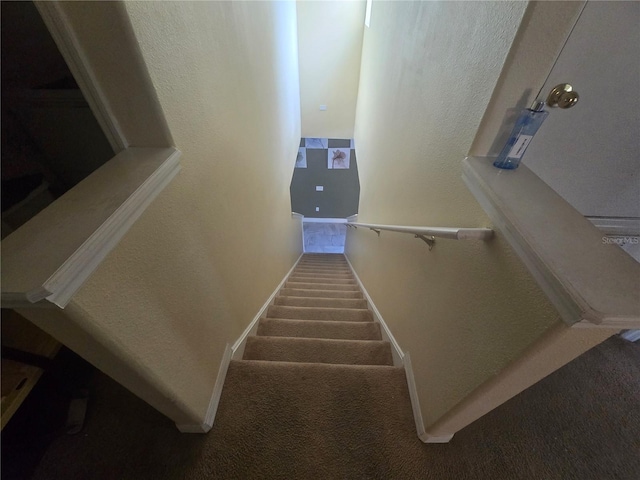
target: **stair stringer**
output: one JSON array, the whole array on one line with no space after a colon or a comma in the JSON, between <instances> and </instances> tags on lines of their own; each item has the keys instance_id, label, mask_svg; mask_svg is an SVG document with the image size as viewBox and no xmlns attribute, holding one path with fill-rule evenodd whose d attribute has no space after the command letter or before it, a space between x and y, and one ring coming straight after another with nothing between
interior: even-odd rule
<instances>
[{"instance_id":1,"label":"stair stringer","mask_svg":"<svg viewBox=\"0 0 640 480\"><path fill-rule=\"evenodd\" d=\"M368 304L368 308L372 311L374 320L380 324L383 339L391 343L394 366L403 366L405 371L410 397L417 435L422 442L427 443L447 443L453 438L453 434L444 436L431 436L425 429L411 362L409 352L403 352L373 301L368 292L353 267L346 254L344 254L350 269Z\"/></svg>"},{"instance_id":2,"label":"stair stringer","mask_svg":"<svg viewBox=\"0 0 640 480\"><path fill-rule=\"evenodd\" d=\"M256 336L259 321L261 317L265 316L269 306L274 305L274 300L278 293L282 289L302 258L304 254L301 254L292 267L261 308L256 315L233 345L232 348L232 360L240 360L243 358L244 350L248 336Z\"/></svg>"},{"instance_id":3,"label":"stair stringer","mask_svg":"<svg viewBox=\"0 0 640 480\"><path fill-rule=\"evenodd\" d=\"M267 310L270 305L274 304L274 299L298 264L303 255L301 254L292 267L261 308L256 315L233 345L228 344L223 355L214 387L206 415L201 424L187 425L176 425L180 432L185 433L206 433L212 428L220 399L228 368L231 360L242 359L246 342L248 337L256 334L258 323L261 317L265 315Z\"/></svg>"}]
</instances>

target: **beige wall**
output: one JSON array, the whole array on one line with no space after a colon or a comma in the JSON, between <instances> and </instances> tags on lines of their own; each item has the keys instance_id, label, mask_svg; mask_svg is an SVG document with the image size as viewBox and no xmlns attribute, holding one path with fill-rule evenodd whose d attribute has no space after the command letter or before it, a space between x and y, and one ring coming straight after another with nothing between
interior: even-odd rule
<instances>
[{"instance_id":1,"label":"beige wall","mask_svg":"<svg viewBox=\"0 0 640 480\"><path fill-rule=\"evenodd\" d=\"M176 146L182 151L182 171L157 198L79 292L60 318L50 325L60 339L179 424L199 424L204 419L225 345L236 340L299 256L302 246L299 220L291 219L289 187L300 135L300 127L295 2L134 2L125 4L128 16L161 108ZM90 4L65 4L94 36L101 39L113 25L102 19L100 9ZM104 68L100 81L126 92L127 85ZM146 122L141 110L137 122Z\"/></svg>"},{"instance_id":2,"label":"beige wall","mask_svg":"<svg viewBox=\"0 0 640 480\"><path fill-rule=\"evenodd\" d=\"M527 6L525 2L373 2L371 26L365 33L355 133L361 185L359 222L433 226L490 226L489 221L461 180L461 162L469 150ZM430 253L424 243L407 235L383 232L380 238L367 230L359 229L348 233L346 253L402 348L410 353L426 429L486 380L495 375L553 325L557 325L559 317L500 234L489 242L438 240Z\"/></svg>"},{"instance_id":3,"label":"beige wall","mask_svg":"<svg viewBox=\"0 0 640 480\"><path fill-rule=\"evenodd\" d=\"M365 9L365 1L299 1L297 3L301 109L302 121L302 136L307 137L352 138L353 136L360 67ZM319 105L327 105L327 111L319 111Z\"/></svg>"}]
</instances>

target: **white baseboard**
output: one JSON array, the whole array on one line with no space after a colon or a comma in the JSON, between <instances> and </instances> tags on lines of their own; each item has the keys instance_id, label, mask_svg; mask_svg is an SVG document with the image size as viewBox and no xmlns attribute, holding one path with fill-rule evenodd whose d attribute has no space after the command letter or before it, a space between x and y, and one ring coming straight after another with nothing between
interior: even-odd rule
<instances>
[{"instance_id":1,"label":"white baseboard","mask_svg":"<svg viewBox=\"0 0 640 480\"><path fill-rule=\"evenodd\" d=\"M304 227L303 223L304 217L304 215L295 212L291 212L292 218L296 218L300 219L301 223L301 227L302 247L302 252L305 253L305 246Z\"/></svg>"},{"instance_id":2,"label":"white baseboard","mask_svg":"<svg viewBox=\"0 0 640 480\"><path fill-rule=\"evenodd\" d=\"M176 424L179 431L183 433L206 433L212 428L219 403L228 368L232 359L241 359L244 352L247 337L256 332L259 320L264 314L269 306L297 265L303 255L300 255L296 262L277 287L245 330L232 346L227 343L219 369L207 412L203 423L199 424Z\"/></svg>"},{"instance_id":3,"label":"white baseboard","mask_svg":"<svg viewBox=\"0 0 640 480\"><path fill-rule=\"evenodd\" d=\"M416 429L417 434L420 440L424 443L448 443L453 438L453 434L441 436L434 436L425 431L423 419L416 386L409 352L405 352L404 357L404 365L407 382Z\"/></svg>"},{"instance_id":4,"label":"white baseboard","mask_svg":"<svg viewBox=\"0 0 640 480\"><path fill-rule=\"evenodd\" d=\"M344 255L354 276L366 299L369 307L372 311L374 316L374 321L380 322L383 338L391 343L394 363L394 366L404 366L410 398L416 429L417 435L422 442L427 443L447 443L453 438L453 434L442 436L433 436L426 432L422 415L409 352L403 352L367 291L352 265L347 256Z\"/></svg>"},{"instance_id":5,"label":"white baseboard","mask_svg":"<svg viewBox=\"0 0 640 480\"><path fill-rule=\"evenodd\" d=\"M420 437L420 440L424 443L447 443L453 438L454 434L447 435L443 436L432 436L428 434L425 434L425 437Z\"/></svg>"},{"instance_id":6,"label":"white baseboard","mask_svg":"<svg viewBox=\"0 0 640 480\"><path fill-rule=\"evenodd\" d=\"M203 424L189 425L176 425L179 431L183 433L206 433L212 428L215 417L221 396L223 387L230 362L232 358L232 349L230 344L227 344L223 355L214 387L205 418Z\"/></svg>"},{"instance_id":7,"label":"white baseboard","mask_svg":"<svg viewBox=\"0 0 640 480\"><path fill-rule=\"evenodd\" d=\"M421 441L425 442L426 435L423 418L421 413L421 409L417 392L410 356L407 351L404 355L404 366L412 408L417 434Z\"/></svg>"},{"instance_id":8,"label":"white baseboard","mask_svg":"<svg viewBox=\"0 0 640 480\"><path fill-rule=\"evenodd\" d=\"M252 335L255 335L260 318L264 315L270 305L272 305L275 297L282 288L290 275L296 267L303 255L301 254L290 270L285 276L250 323L231 348L232 352L232 359L237 360L242 359L247 338Z\"/></svg>"},{"instance_id":9,"label":"white baseboard","mask_svg":"<svg viewBox=\"0 0 640 480\"><path fill-rule=\"evenodd\" d=\"M392 351L394 366L402 366L403 362L404 354L398 343L391 332L367 291L346 255L344 255L354 276L367 301L369 307L373 313L374 321L380 324L383 338L385 341L389 341L392 347Z\"/></svg>"}]
</instances>

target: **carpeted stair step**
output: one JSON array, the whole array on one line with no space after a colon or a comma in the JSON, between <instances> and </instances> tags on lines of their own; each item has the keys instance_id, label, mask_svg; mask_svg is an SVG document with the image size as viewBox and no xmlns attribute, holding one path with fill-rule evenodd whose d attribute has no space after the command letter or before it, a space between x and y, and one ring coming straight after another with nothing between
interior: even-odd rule
<instances>
[{"instance_id":1,"label":"carpeted stair step","mask_svg":"<svg viewBox=\"0 0 640 480\"><path fill-rule=\"evenodd\" d=\"M325 308L317 307L299 307L276 305L270 305L267 310L267 317L270 318L296 319L301 320L318 320L341 321L373 321L372 313L366 309Z\"/></svg>"},{"instance_id":2,"label":"carpeted stair step","mask_svg":"<svg viewBox=\"0 0 640 480\"><path fill-rule=\"evenodd\" d=\"M373 322L343 322L304 320L281 319L266 318L262 317L258 325L257 335L262 336L295 337L314 338L337 339L360 340L382 340L379 323Z\"/></svg>"},{"instance_id":3,"label":"carpeted stair step","mask_svg":"<svg viewBox=\"0 0 640 480\"><path fill-rule=\"evenodd\" d=\"M354 278L353 274L349 271L338 271L328 270L324 271L316 270L302 270L296 269L291 272L291 275L301 276L310 275L326 275L334 277L339 276L345 277Z\"/></svg>"},{"instance_id":4,"label":"carpeted stair step","mask_svg":"<svg viewBox=\"0 0 640 480\"><path fill-rule=\"evenodd\" d=\"M300 262L321 262L325 263L342 262L346 262L346 259L344 255L338 255L334 257L329 257L322 255L317 256L309 255L304 255L300 260Z\"/></svg>"},{"instance_id":5,"label":"carpeted stair step","mask_svg":"<svg viewBox=\"0 0 640 480\"><path fill-rule=\"evenodd\" d=\"M313 269L302 267L298 268L294 268L293 272L305 273L310 274L317 274L340 275L352 275L351 271L347 269L332 269L328 268L322 269Z\"/></svg>"},{"instance_id":6,"label":"carpeted stair step","mask_svg":"<svg viewBox=\"0 0 640 480\"><path fill-rule=\"evenodd\" d=\"M369 340L343 340L308 338L251 336L247 338L243 359L248 360L260 360L311 363L347 364L352 365L393 365L393 361L389 342Z\"/></svg>"},{"instance_id":7,"label":"carpeted stair step","mask_svg":"<svg viewBox=\"0 0 640 480\"><path fill-rule=\"evenodd\" d=\"M342 264L347 263L346 258L343 256L339 258L333 258L329 259L320 257L316 258L308 257L304 257L297 263L318 263L333 264L337 263Z\"/></svg>"},{"instance_id":8,"label":"carpeted stair step","mask_svg":"<svg viewBox=\"0 0 640 480\"><path fill-rule=\"evenodd\" d=\"M357 284L345 284L323 283L306 282L294 281L288 280L285 284L285 288L304 289L334 290L351 291L360 291Z\"/></svg>"},{"instance_id":9,"label":"carpeted stair step","mask_svg":"<svg viewBox=\"0 0 640 480\"><path fill-rule=\"evenodd\" d=\"M321 265L334 266L338 265L343 266L347 266L348 264L345 259L337 260L318 260L308 259L304 259L297 263L300 265L306 264L311 265Z\"/></svg>"},{"instance_id":10,"label":"carpeted stair step","mask_svg":"<svg viewBox=\"0 0 640 480\"><path fill-rule=\"evenodd\" d=\"M347 260L343 254L334 255L320 254L316 255L304 254L300 260L302 262L343 262Z\"/></svg>"},{"instance_id":11,"label":"carpeted stair step","mask_svg":"<svg viewBox=\"0 0 640 480\"><path fill-rule=\"evenodd\" d=\"M349 269L348 264L333 264L313 263L304 263L299 265L295 268L302 268L323 269Z\"/></svg>"},{"instance_id":12,"label":"carpeted stair step","mask_svg":"<svg viewBox=\"0 0 640 480\"><path fill-rule=\"evenodd\" d=\"M294 270L291 275L293 277L321 278L336 278L349 279L353 280L354 278L352 274L348 273L323 272L315 272Z\"/></svg>"},{"instance_id":13,"label":"carpeted stair step","mask_svg":"<svg viewBox=\"0 0 640 480\"><path fill-rule=\"evenodd\" d=\"M320 307L343 308L367 309L367 304L366 300L362 299L327 298L315 297L297 297L279 296L274 299L274 305L279 305L305 307Z\"/></svg>"},{"instance_id":14,"label":"carpeted stair step","mask_svg":"<svg viewBox=\"0 0 640 480\"><path fill-rule=\"evenodd\" d=\"M336 277L332 278L303 277L294 276L290 276L287 280L293 282L316 283L329 283L327 282L338 284L356 284L356 281L352 278L340 278Z\"/></svg>"},{"instance_id":15,"label":"carpeted stair step","mask_svg":"<svg viewBox=\"0 0 640 480\"><path fill-rule=\"evenodd\" d=\"M333 268L329 267L317 267L315 268L311 267L302 266L294 268L294 271L309 273L319 273L342 274L352 274L351 270L348 268L337 267Z\"/></svg>"},{"instance_id":16,"label":"carpeted stair step","mask_svg":"<svg viewBox=\"0 0 640 480\"><path fill-rule=\"evenodd\" d=\"M306 289L286 288L287 287L280 289L279 295L285 296L306 297L340 298L354 298L359 299L363 298L363 294L359 291L324 290L316 289Z\"/></svg>"}]
</instances>

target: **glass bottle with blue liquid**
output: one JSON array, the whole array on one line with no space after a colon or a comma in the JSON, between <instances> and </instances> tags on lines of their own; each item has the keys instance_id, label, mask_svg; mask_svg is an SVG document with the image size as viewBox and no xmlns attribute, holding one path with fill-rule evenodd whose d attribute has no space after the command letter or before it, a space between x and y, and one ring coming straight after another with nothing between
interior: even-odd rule
<instances>
[{"instance_id":1,"label":"glass bottle with blue liquid","mask_svg":"<svg viewBox=\"0 0 640 480\"><path fill-rule=\"evenodd\" d=\"M507 142L499 155L492 165L502 169L516 169L519 165L522 158L529 144L549 113L543 109L544 102L536 99L529 109L524 109L518 118Z\"/></svg>"}]
</instances>

